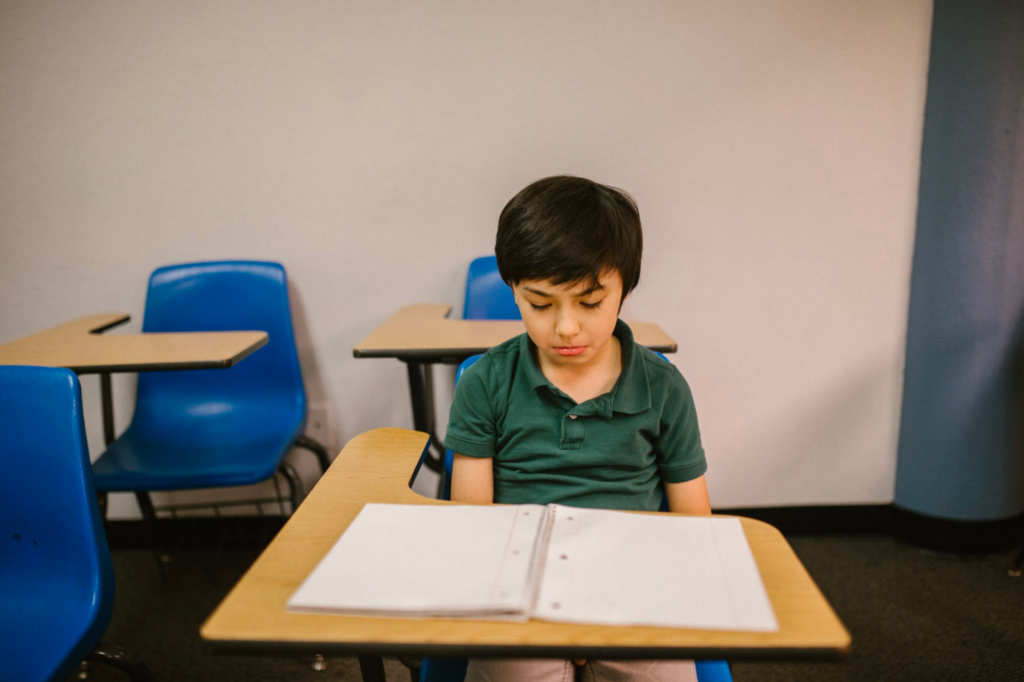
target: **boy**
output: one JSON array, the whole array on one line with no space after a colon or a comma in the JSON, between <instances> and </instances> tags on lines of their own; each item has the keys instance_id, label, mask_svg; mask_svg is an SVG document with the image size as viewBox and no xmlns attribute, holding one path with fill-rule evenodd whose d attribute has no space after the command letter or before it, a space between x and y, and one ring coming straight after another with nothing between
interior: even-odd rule
<instances>
[{"instance_id":1,"label":"boy","mask_svg":"<svg viewBox=\"0 0 1024 682\"><path fill-rule=\"evenodd\" d=\"M493 348L463 374L455 392L445 444L455 452L451 496L458 502L560 504L583 507L657 511L665 494L671 512L711 514L704 478L706 465L691 393L679 370L634 342L629 326L617 319L623 301L639 281L643 237L636 204L625 192L580 178L560 176L539 180L524 189L505 206L499 219L495 250L500 274L513 290L527 333ZM568 660L471 660L466 682L573 679ZM692 661L588 662L587 680L695 680Z\"/></svg>"}]
</instances>

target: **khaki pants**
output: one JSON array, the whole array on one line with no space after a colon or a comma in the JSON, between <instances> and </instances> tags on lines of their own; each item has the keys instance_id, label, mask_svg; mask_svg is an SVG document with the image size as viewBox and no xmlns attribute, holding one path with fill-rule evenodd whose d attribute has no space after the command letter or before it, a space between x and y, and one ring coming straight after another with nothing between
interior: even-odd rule
<instances>
[{"instance_id":1,"label":"khaki pants","mask_svg":"<svg viewBox=\"0 0 1024 682\"><path fill-rule=\"evenodd\" d=\"M569 660L557 659L470 659L465 682L573 682L574 676L573 664ZM693 660L635 660L615 661L589 660L584 667L583 679L587 682L698 682Z\"/></svg>"}]
</instances>

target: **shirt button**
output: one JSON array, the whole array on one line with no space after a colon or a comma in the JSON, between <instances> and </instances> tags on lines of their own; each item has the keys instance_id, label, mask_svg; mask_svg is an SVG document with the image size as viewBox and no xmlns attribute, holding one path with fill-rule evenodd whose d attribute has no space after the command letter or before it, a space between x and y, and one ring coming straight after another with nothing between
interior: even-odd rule
<instances>
[{"instance_id":1,"label":"shirt button","mask_svg":"<svg viewBox=\"0 0 1024 682\"><path fill-rule=\"evenodd\" d=\"M568 416L571 417L569 418L574 420L578 417L577 416L576 414L572 414Z\"/></svg>"}]
</instances>

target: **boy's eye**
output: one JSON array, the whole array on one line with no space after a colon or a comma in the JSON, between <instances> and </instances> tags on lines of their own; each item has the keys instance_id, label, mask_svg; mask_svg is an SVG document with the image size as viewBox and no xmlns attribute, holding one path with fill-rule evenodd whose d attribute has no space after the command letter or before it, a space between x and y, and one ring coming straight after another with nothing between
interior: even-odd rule
<instances>
[{"instance_id":1,"label":"boy's eye","mask_svg":"<svg viewBox=\"0 0 1024 682\"><path fill-rule=\"evenodd\" d=\"M584 308L591 309L596 309L600 306L604 299L591 303L583 302L580 303Z\"/></svg>"},{"instance_id":2,"label":"boy's eye","mask_svg":"<svg viewBox=\"0 0 1024 682\"><path fill-rule=\"evenodd\" d=\"M531 307L535 310L540 311L540 310L544 310L551 307L551 304L546 304L540 305L530 302Z\"/></svg>"}]
</instances>

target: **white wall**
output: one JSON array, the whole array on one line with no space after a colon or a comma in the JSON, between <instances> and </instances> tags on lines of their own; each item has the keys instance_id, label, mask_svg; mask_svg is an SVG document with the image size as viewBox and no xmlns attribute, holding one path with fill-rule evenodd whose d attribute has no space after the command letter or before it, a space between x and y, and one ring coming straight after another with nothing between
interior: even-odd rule
<instances>
[{"instance_id":1,"label":"white wall","mask_svg":"<svg viewBox=\"0 0 1024 682\"><path fill-rule=\"evenodd\" d=\"M139 330L147 274L159 265L201 259L248 258L279 260L289 270L309 398L331 401L336 447L364 430L385 425L412 426L403 365L393 360L353 360L351 348L400 305L420 301L460 302L465 267L472 257L491 252L497 214L524 184L551 173L578 174L627 189L639 200L647 244L642 281L623 316L658 322L680 342L676 362L693 385L710 463L709 482L715 506L887 502L892 494L931 10L926 0L578 2L131 2L0 3L0 343L81 315L104 311L130 311ZM83 378L90 446L97 457L102 445L97 380ZM115 379L118 429L130 421L134 379ZM446 370L439 393L445 411L451 382ZM113 515L133 513L131 500L117 500Z\"/></svg>"}]
</instances>

